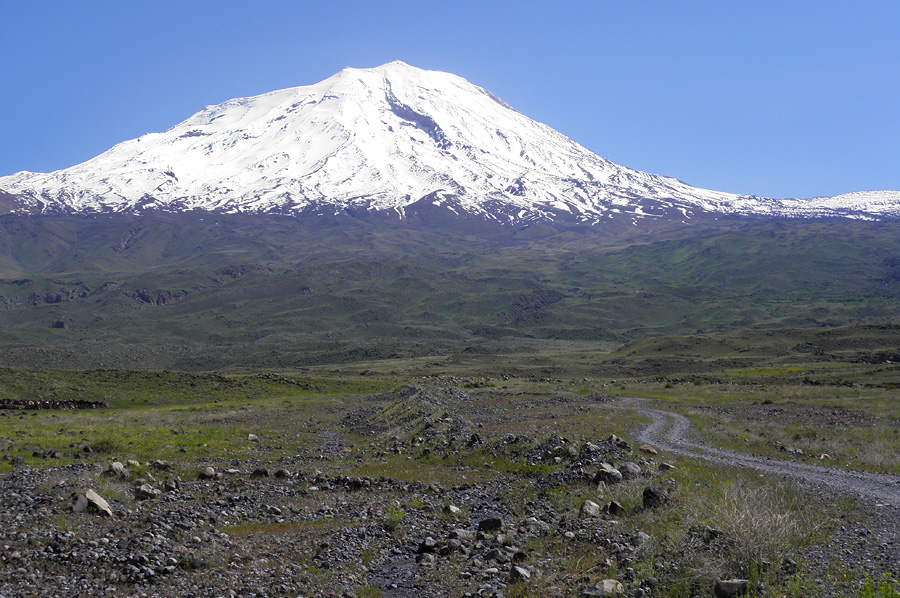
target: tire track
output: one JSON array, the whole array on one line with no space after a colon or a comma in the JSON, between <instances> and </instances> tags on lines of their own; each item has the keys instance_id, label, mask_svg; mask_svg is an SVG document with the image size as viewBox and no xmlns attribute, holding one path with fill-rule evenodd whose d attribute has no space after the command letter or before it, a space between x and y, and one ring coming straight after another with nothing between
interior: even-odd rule
<instances>
[{"instance_id":1,"label":"tire track","mask_svg":"<svg viewBox=\"0 0 900 598\"><path fill-rule=\"evenodd\" d=\"M900 507L900 476L865 472L852 471L798 462L756 456L710 446L690 437L691 424L688 418L680 414L643 406L649 400L640 398L626 398L616 403L597 405L604 407L624 408L645 416L652 420L635 435L639 441L671 453L692 458L702 459L716 464L752 468L760 471L787 477L806 484L823 485L841 493L853 495L868 501L875 501L875 507L885 506Z\"/></svg>"}]
</instances>

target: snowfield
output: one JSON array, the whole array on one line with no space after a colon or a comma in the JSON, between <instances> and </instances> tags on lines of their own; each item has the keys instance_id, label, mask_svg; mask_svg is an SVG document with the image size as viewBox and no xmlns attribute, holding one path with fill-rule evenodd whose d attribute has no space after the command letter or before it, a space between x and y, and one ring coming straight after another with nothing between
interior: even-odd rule
<instances>
[{"instance_id":1,"label":"snowfield","mask_svg":"<svg viewBox=\"0 0 900 598\"><path fill-rule=\"evenodd\" d=\"M526 117L489 92L453 74L422 70L397 61L372 69L346 69L317 84L280 90L254 97L240 98L209 106L169 130L126 141L81 164L48 174L23 172L0 178L0 189L18 198L21 212L179 210L198 209L231 212L339 212L345 209L390 211L402 217L409 206L423 199L454 211L513 223L564 218L596 223L617 213L637 219L667 216L689 219L698 212L792 216L837 216L873 219L900 215L900 191L873 191L804 200L778 200L698 189L676 179L644 173L612 163L547 126Z\"/></svg>"}]
</instances>

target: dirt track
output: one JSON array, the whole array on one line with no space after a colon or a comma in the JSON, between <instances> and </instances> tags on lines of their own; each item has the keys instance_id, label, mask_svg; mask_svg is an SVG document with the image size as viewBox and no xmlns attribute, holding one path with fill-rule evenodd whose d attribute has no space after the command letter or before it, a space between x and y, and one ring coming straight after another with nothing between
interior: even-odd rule
<instances>
[{"instance_id":1,"label":"dirt track","mask_svg":"<svg viewBox=\"0 0 900 598\"><path fill-rule=\"evenodd\" d=\"M643 406L647 399L626 398L616 403L603 405L632 410L652 420L636 434L640 442L650 444L663 451L726 465L750 468L795 479L808 484L825 485L841 493L852 495L878 507L889 505L900 509L900 476L843 470L800 462L760 457L708 446L690 437L691 421L686 417L676 413Z\"/></svg>"}]
</instances>

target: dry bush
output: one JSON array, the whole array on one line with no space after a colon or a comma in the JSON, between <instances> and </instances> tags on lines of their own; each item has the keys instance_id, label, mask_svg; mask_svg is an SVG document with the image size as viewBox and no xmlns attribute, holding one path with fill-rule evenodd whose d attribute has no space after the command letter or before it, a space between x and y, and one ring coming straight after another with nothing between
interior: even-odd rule
<instances>
[{"instance_id":1,"label":"dry bush","mask_svg":"<svg viewBox=\"0 0 900 598\"><path fill-rule=\"evenodd\" d=\"M821 530L820 514L788 486L770 481L754 480L742 476L712 484L708 490L686 504L684 539L687 559L702 577L730 575L749 575L754 568L763 569L767 563L777 566L790 551L811 541ZM706 526L721 530L722 534L714 538L704 530Z\"/></svg>"}]
</instances>

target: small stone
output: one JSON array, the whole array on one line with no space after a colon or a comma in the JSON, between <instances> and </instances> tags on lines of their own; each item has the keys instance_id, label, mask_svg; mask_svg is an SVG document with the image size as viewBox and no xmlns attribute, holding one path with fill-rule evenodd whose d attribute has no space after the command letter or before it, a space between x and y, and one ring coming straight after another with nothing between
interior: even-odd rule
<instances>
[{"instance_id":1,"label":"small stone","mask_svg":"<svg viewBox=\"0 0 900 598\"><path fill-rule=\"evenodd\" d=\"M255 442L259 442L259 437L255 434L251 433L247 436L248 441Z\"/></svg>"},{"instance_id":2,"label":"small stone","mask_svg":"<svg viewBox=\"0 0 900 598\"><path fill-rule=\"evenodd\" d=\"M212 466L207 466L199 472L198 477L200 479L207 480L216 478L216 471Z\"/></svg>"},{"instance_id":3,"label":"small stone","mask_svg":"<svg viewBox=\"0 0 900 598\"><path fill-rule=\"evenodd\" d=\"M274 477L277 478L282 479L286 479L291 477L291 473L288 470L284 469L279 469L274 472Z\"/></svg>"},{"instance_id":4,"label":"small stone","mask_svg":"<svg viewBox=\"0 0 900 598\"><path fill-rule=\"evenodd\" d=\"M621 515L625 513L625 508L618 501L612 500L606 505L606 510L610 515L617 516Z\"/></svg>"},{"instance_id":5,"label":"small stone","mask_svg":"<svg viewBox=\"0 0 900 598\"><path fill-rule=\"evenodd\" d=\"M445 514L452 515L457 515L461 513L461 509L454 505L446 505L443 510Z\"/></svg>"},{"instance_id":6,"label":"small stone","mask_svg":"<svg viewBox=\"0 0 900 598\"><path fill-rule=\"evenodd\" d=\"M793 575L797 573L799 569L798 563L789 557L786 557L782 562L781 569L785 574L789 575Z\"/></svg>"},{"instance_id":7,"label":"small stone","mask_svg":"<svg viewBox=\"0 0 900 598\"><path fill-rule=\"evenodd\" d=\"M669 470L673 470L677 468L675 466L668 463L663 462L659 464L659 469L664 471Z\"/></svg>"},{"instance_id":8,"label":"small stone","mask_svg":"<svg viewBox=\"0 0 900 598\"><path fill-rule=\"evenodd\" d=\"M261 468L257 468L253 470L250 475L251 478L270 477L269 469L263 467Z\"/></svg>"},{"instance_id":9,"label":"small stone","mask_svg":"<svg viewBox=\"0 0 900 598\"><path fill-rule=\"evenodd\" d=\"M419 554L430 553L436 552L435 551L437 543L432 536L428 536L421 542L417 550Z\"/></svg>"},{"instance_id":10,"label":"small stone","mask_svg":"<svg viewBox=\"0 0 900 598\"><path fill-rule=\"evenodd\" d=\"M648 444L642 444L639 448L642 452L653 455L657 455L659 453L658 452L655 448Z\"/></svg>"}]
</instances>

